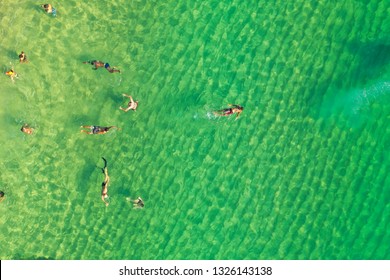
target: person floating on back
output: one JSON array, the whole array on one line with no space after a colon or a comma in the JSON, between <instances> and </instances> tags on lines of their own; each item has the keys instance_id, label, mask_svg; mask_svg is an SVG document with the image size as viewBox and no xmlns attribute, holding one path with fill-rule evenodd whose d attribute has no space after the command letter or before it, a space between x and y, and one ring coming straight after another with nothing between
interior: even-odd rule
<instances>
[{"instance_id":1,"label":"person floating on back","mask_svg":"<svg viewBox=\"0 0 390 280\"><path fill-rule=\"evenodd\" d=\"M228 116L234 114L236 114L236 120L242 112L244 108L245 107L239 106L241 105L236 105L228 104L228 106L232 106L230 108L226 108L221 110L215 111L214 114L218 116Z\"/></svg>"},{"instance_id":2,"label":"person floating on back","mask_svg":"<svg viewBox=\"0 0 390 280\"><path fill-rule=\"evenodd\" d=\"M94 66L94 67L91 69L96 70L101 67L104 67L108 72L112 73L116 72L120 72L120 70L110 66L109 63L105 63L101 61L97 60L93 60L91 61L85 61L82 63L86 64L90 64Z\"/></svg>"},{"instance_id":3,"label":"person floating on back","mask_svg":"<svg viewBox=\"0 0 390 280\"><path fill-rule=\"evenodd\" d=\"M80 127L85 128L91 129L89 130L91 131L83 130L79 131L82 133L91 134L104 134L108 132L111 128L115 128L119 130L119 128L115 126L104 127L100 126L87 126L85 125Z\"/></svg>"},{"instance_id":4,"label":"person floating on back","mask_svg":"<svg viewBox=\"0 0 390 280\"><path fill-rule=\"evenodd\" d=\"M106 159L102 157L102 158L104 162L104 166L102 169L102 171L105 176L104 180L102 184L102 189L101 198L102 200L105 204L107 207L109 204L108 200L107 202L108 196L108 187L110 180L110 178L108 174L107 163Z\"/></svg>"},{"instance_id":5,"label":"person floating on back","mask_svg":"<svg viewBox=\"0 0 390 280\"><path fill-rule=\"evenodd\" d=\"M136 110L138 106L138 101L134 101L132 97L133 96L131 96L124 94L123 95L124 97L128 97L130 100L128 104L128 107L126 108L119 107L121 108L119 109L125 112L129 111L130 110L136 111Z\"/></svg>"},{"instance_id":6,"label":"person floating on back","mask_svg":"<svg viewBox=\"0 0 390 280\"><path fill-rule=\"evenodd\" d=\"M25 53L22 51L20 55L19 53L19 59L20 63L27 63L28 61L27 62L27 57Z\"/></svg>"}]
</instances>

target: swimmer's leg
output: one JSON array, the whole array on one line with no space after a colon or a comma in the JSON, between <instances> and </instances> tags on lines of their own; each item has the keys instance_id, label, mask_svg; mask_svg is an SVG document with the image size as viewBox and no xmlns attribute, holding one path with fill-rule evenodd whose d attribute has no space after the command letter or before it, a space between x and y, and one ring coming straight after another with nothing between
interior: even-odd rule
<instances>
[{"instance_id":1,"label":"swimmer's leg","mask_svg":"<svg viewBox=\"0 0 390 280\"><path fill-rule=\"evenodd\" d=\"M102 173L106 174L107 170L107 161L103 156L102 158L104 162L104 167L100 170L102 170Z\"/></svg>"},{"instance_id":2,"label":"swimmer's leg","mask_svg":"<svg viewBox=\"0 0 390 280\"><path fill-rule=\"evenodd\" d=\"M107 166L107 161L103 156L102 158L104 162L104 168L108 167Z\"/></svg>"}]
</instances>

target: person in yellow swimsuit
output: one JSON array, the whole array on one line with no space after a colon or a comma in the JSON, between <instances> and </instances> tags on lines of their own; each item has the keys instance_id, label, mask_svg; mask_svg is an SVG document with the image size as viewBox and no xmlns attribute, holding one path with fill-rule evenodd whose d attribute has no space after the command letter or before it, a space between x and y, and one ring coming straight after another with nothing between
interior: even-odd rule
<instances>
[{"instance_id":1,"label":"person in yellow swimsuit","mask_svg":"<svg viewBox=\"0 0 390 280\"><path fill-rule=\"evenodd\" d=\"M17 75L16 73L13 69L13 68L9 70L5 73L5 74L10 77L13 82L15 80L13 79L17 77Z\"/></svg>"}]
</instances>

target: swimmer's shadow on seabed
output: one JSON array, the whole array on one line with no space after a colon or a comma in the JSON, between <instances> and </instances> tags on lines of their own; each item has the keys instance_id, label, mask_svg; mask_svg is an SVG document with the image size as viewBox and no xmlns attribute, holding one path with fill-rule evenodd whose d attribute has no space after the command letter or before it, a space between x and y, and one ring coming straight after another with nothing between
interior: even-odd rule
<instances>
[{"instance_id":1,"label":"swimmer's shadow on seabed","mask_svg":"<svg viewBox=\"0 0 390 280\"><path fill-rule=\"evenodd\" d=\"M6 65L2 63L4 68L6 68L4 72L9 70L15 63L19 63L19 59L18 55L20 54L15 53L18 51L16 50L6 49L6 50L2 52L5 53L8 60L9 60L10 64ZM21 49L20 52L22 51Z\"/></svg>"},{"instance_id":2,"label":"swimmer's shadow on seabed","mask_svg":"<svg viewBox=\"0 0 390 280\"><path fill-rule=\"evenodd\" d=\"M356 86L362 86L366 84L371 80L383 76L384 69L387 67L390 61L390 44L383 42L352 42L346 45L351 54L352 52L357 58L357 62L349 71L352 77L357 77L352 80L360 84ZM345 77L340 82L342 87L349 86L343 84Z\"/></svg>"}]
</instances>

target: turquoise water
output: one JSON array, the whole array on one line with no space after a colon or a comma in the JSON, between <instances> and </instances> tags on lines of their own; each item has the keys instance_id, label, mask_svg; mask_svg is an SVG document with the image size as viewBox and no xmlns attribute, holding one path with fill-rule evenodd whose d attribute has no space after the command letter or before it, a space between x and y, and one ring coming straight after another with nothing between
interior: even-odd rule
<instances>
[{"instance_id":1,"label":"turquoise water","mask_svg":"<svg viewBox=\"0 0 390 280\"><path fill-rule=\"evenodd\" d=\"M5 74L1 76L0 90L1 164L0 185L7 197L1 204L0 230L0 259L390 259L390 225L389 128L390 96L390 22L388 1L180 1L65 1L51 3L57 8L57 18L46 15L35 1L1 1L0 20L0 62L3 73L13 66L19 76L13 84ZM108 160L110 205L106 208L100 198L103 162L101 156ZM239 119L215 117L212 112L226 107L230 102L246 107ZM104 69L93 70L81 62L92 59L102 60L121 69L121 73L109 73ZM80 133L80 125L119 126L104 135L88 135ZM123 93L131 94L139 103L138 111L123 113L118 107L127 105ZM144 198L145 208L135 210L127 199ZM35 129L32 135L21 134L20 127L26 122ZM24 50L30 63L19 65L18 54Z\"/></svg>"}]
</instances>

